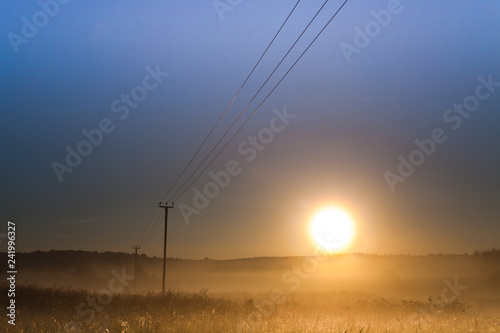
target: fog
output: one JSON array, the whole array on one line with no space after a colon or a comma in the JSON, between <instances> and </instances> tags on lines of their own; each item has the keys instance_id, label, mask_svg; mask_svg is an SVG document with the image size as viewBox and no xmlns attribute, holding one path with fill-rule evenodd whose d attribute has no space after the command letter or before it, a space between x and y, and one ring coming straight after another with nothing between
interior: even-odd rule
<instances>
[{"instance_id":1,"label":"fog","mask_svg":"<svg viewBox=\"0 0 500 333\"><path fill-rule=\"evenodd\" d=\"M166 270L166 289L192 291L207 289L211 292L248 293L270 292L277 289L284 293L319 292L354 292L387 297L387 296L419 298L456 296L462 299L500 297L500 250L491 250L461 255L430 255L424 256L392 255L343 254L328 256L306 257L270 257L227 260L214 260L207 258L200 260L167 259ZM18 254L22 267L19 274L19 282L27 284L35 284L48 287L67 286L95 291L110 289L111 281L120 277L126 282L120 292L132 292L161 291L163 259L141 255L137 256L137 281L134 281L134 256L126 253L70 251L50 251Z\"/></svg>"}]
</instances>

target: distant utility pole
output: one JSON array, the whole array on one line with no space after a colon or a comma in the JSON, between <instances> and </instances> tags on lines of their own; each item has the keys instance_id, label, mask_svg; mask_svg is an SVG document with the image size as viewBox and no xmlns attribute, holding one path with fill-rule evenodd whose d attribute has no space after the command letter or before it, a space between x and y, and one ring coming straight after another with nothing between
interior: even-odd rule
<instances>
[{"instance_id":1,"label":"distant utility pole","mask_svg":"<svg viewBox=\"0 0 500 333\"><path fill-rule=\"evenodd\" d=\"M133 248L135 251L135 255L134 272L134 291L136 291L137 273L137 252L140 247L138 246L133 246Z\"/></svg>"},{"instance_id":2,"label":"distant utility pole","mask_svg":"<svg viewBox=\"0 0 500 333\"><path fill-rule=\"evenodd\" d=\"M170 208L174 208L173 203L171 204L173 205L168 205L168 201L163 205L160 201L157 206L165 209L165 213L164 234L164 239L163 260L163 271L162 288L162 292L164 295L165 291L165 284L166 264L166 258L167 238L167 229L168 213L168 209Z\"/></svg>"}]
</instances>

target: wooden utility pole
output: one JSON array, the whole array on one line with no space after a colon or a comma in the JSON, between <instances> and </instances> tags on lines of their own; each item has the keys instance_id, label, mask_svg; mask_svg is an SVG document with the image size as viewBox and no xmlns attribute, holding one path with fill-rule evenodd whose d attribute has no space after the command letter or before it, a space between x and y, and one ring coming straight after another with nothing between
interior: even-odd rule
<instances>
[{"instance_id":1,"label":"wooden utility pole","mask_svg":"<svg viewBox=\"0 0 500 333\"><path fill-rule=\"evenodd\" d=\"M168 201L163 205L160 201L157 206L165 209L165 213L164 234L164 239L163 260L163 271L162 288L162 292L164 295L165 291L165 284L166 264L166 259L167 239L167 229L168 213L168 209L170 208L174 208L173 203L171 204L173 205L168 205Z\"/></svg>"},{"instance_id":2,"label":"wooden utility pole","mask_svg":"<svg viewBox=\"0 0 500 333\"><path fill-rule=\"evenodd\" d=\"M134 272L134 291L136 291L137 273L137 252L140 247L138 246L133 246L133 248L135 251L135 255Z\"/></svg>"}]
</instances>

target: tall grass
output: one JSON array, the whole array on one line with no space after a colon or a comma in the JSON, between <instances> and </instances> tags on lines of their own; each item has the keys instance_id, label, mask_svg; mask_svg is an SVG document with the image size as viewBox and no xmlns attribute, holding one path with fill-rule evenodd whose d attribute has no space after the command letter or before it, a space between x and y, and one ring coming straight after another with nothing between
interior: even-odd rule
<instances>
[{"instance_id":1,"label":"tall grass","mask_svg":"<svg viewBox=\"0 0 500 333\"><path fill-rule=\"evenodd\" d=\"M89 312L80 316L77 307L81 304L97 300L98 294L85 291L65 288L42 288L31 285L17 287L16 300L18 310L15 327L8 325L6 319L2 320L3 332L103 332L107 330L111 333L122 332L343 332L469 332L500 332L500 300L491 300L482 303L472 304L455 301L440 307L438 312L429 309L436 304L434 299L414 300L375 298L352 293L331 295L317 293L288 295L278 304L271 303L266 295L220 294L210 294L206 289L199 292L169 291L163 295L159 293L133 294L125 293L113 295L109 304L101 306L90 321ZM73 322L78 329L69 329L68 322ZM7 292L5 284L0 288L3 295ZM86 305L79 310L88 310L93 307Z\"/></svg>"}]
</instances>

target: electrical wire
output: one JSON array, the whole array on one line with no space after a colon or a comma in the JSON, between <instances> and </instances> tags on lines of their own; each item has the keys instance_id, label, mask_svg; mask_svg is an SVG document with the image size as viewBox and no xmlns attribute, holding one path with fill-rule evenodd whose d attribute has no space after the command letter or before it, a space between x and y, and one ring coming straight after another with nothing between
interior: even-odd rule
<instances>
[{"instance_id":1,"label":"electrical wire","mask_svg":"<svg viewBox=\"0 0 500 333\"><path fill-rule=\"evenodd\" d=\"M255 114L260 108L267 100L290 72L300 60L313 44L329 25L349 0L345 0L342 4L320 31L311 42L287 71L278 82L266 96L254 111L233 135L229 140L215 156L210 161L196 178L191 182L187 188L183 190L180 194L173 199L173 201L177 201L199 178L206 170L218 157L225 149L229 144L238 134L241 130ZM159 215L155 223L157 225L149 230L151 230L140 244L146 243L154 232L155 232L159 225L158 220L161 215ZM208 136L200 147L195 155L197 154L208 138ZM229 105L230 106L234 100L241 90L241 87L240 89ZM214 126L209 135L212 133L215 128ZM155 215L154 213L150 221L152 221ZM218 120L216 126L222 117ZM255 66L251 73L255 70ZM260 60L259 58L259 63L262 58L262 55ZM270 45L269 45L265 52L266 52ZM178 193L179 189L174 195ZM297 3L294 8L296 7L298 3ZM211 152L215 149L214 147ZM290 15L288 15L287 20ZM169 192L172 190L170 188ZM225 113L228 110L226 109ZM248 80L248 76L246 81ZM167 196L166 194L164 198ZM192 163L192 161L189 162ZM274 42L274 37L273 40Z\"/></svg>"},{"instance_id":2,"label":"electrical wire","mask_svg":"<svg viewBox=\"0 0 500 333\"><path fill-rule=\"evenodd\" d=\"M282 24L279 29L270 42L249 74L246 78L241 86L233 98L217 121L211 130L190 160L184 168L173 184L162 199L161 202L167 197L191 164L202 148L205 144L229 109L238 96L245 85L271 46L294 11L301 0L298 0L285 20Z\"/></svg>"},{"instance_id":3,"label":"electrical wire","mask_svg":"<svg viewBox=\"0 0 500 333\"><path fill-rule=\"evenodd\" d=\"M142 233L140 235L137 240L134 244L134 246L141 246L139 245L138 245L141 240L143 236L146 232L152 225L152 221L153 221L156 214L159 211L158 206L149 220L149 221L147 225L144 229Z\"/></svg>"},{"instance_id":4,"label":"electrical wire","mask_svg":"<svg viewBox=\"0 0 500 333\"><path fill-rule=\"evenodd\" d=\"M155 223L154 223L152 228L151 228L149 233L145 236L143 241L135 246L141 246L147 242L155 232L161 224L162 219L159 219L164 215L160 213L156 219Z\"/></svg>"},{"instance_id":5,"label":"electrical wire","mask_svg":"<svg viewBox=\"0 0 500 333\"><path fill-rule=\"evenodd\" d=\"M178 200L196 181L206 170L224 150L228 145L241 130L246 124L255 114L257 111L264 103L281 83L298 62L309 49L312 45L328 26L331 22L345 5L349 0L345 0L343 3L326 24L302 53L285 74L273 88L259 105L250 116L237 131L229 140L223 147L219 152L209 163L202 171L189 185L183 192L174 199L174 201Z\"/></svg>"},{"instance_id":6,"label":"electrical wire","mask_svg":"<svg viewBox=\"0 0 500 333\"><path fill-rule=\"evenodd\" d=\"M233 122L224 134L218 141L198 166L189 176L184 182L172 196L169 200L176 196L189 181L196 173L220 144L236 123L241 117L258 95L280 66L305 33L316 18L323 9L329 0L326 0L298 37L282 58L278 64L253 96L249 103L245 107L240 113L239 115Z\"/></svg>"},{"instance_id":7,"label":"electrical wire","mask_svg":"<svg viewBox=\"0 0 500 333\"><path fill-rule=\"evenodd\" d=\"M181 178L185 173L194 160L208 140L222 119L226 114L228 110L236 99L247 82L277 37L290 17L297 7L301 0L298 0L270 42L249 74L246 78L241 86L224 111L196 151L195 153L167 192L163 197L161 201L164 201ZM157 207L154 212L147 225L136 242L137 245L146 231L150 227L155 215L158 211Z\"/></svg>"}]
</instances>

